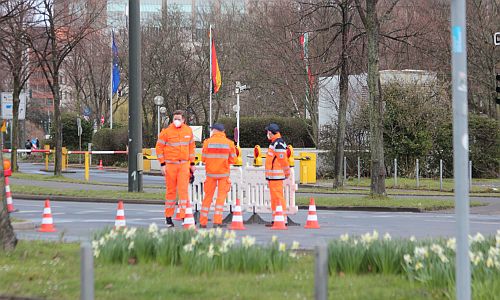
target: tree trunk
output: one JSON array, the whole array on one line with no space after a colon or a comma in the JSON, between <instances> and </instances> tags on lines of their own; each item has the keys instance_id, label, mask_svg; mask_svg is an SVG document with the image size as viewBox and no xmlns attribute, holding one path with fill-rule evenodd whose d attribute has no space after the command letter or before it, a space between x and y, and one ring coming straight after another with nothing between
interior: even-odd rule
<instances>
[{"instance_id":1,"label":"tree trunk","mask_svg":"<svg viewBox=\"0 0 500 300\"><path fill-rule=\"evenodd\" d=\"M12 172L16 172L18 170L17 157L17 152L19 136L19 126L18 115L20 103L20 98L21 86L20 81L18 76L14 76L13 81L13 118L11 127L12 139L11 150L12 148L11 157L11 166Z\"/></svg>"},{"instance_id":2,"label":"tree trunk","mask_svg":"<svg viewBox=\"0 0 500 300\"><path fill-rule=\"evenodd\" d=\"M380 88L379 67L379 24L376 9L377 0L366 0L366 29L368 41L368 81L369 97L370 119L370 141L371 163L371 195L385 195L385 182L386 172L384 162L383 133L383 105Z\"/></svg>"},{"instance_id":3,"label":"tree trunk","mask_svg":"<svg viewBox=\"0 0 500 300\"><path fill-rule=\"evenodd\" d=\"M53 81L53 89L58 92L53 93L54 99L54 125L55 145L56 149L55 153L55 157L54 176L61 176L62 174L62 124L60 108L60 91L59 80L58 76L59 72L55 70Z\"/></svg>"},{"instance_id":4,"label":"tree trunk","mask_svg":"<svg viewBox=\"0 0 500 300\"><path fill-rule=\"evenodd\" d=\"M6 197L5 192L5 186L3 164L3 153L0 151L0 169L0 193L1 197L0 218L0 241L2 249L5 251L13 250L17 243L17 239L11 224L9 214L7 211ZM3 149L3 134L4 133L0 132L0 148Z\"/></svg>"},{"instance_id":5,"label":"tree trunk","mask_svg":"<svg viewBox=\"0 0 500 300\"><path fill-rule=\"evenodd\" d=\"M346 118L348 99L349 73L349 65L347 52L349 28L348 19L348 3L345 2L341 4L342 16L342 40L341 69L339 81L340 100L338 112L338 122L336 142L334 174L335 174L333 187L337 188L344 185L342 174L344 155L344 149L346 125Z\"/></svg>"}]
</instances>

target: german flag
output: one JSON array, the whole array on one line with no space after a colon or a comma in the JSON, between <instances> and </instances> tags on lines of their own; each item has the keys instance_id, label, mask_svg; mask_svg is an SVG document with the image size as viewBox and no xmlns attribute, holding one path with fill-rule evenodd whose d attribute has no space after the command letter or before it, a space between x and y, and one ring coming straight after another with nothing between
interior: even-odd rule
<instances>
[{"instance_id":1,"label":"german flag","mask_svg":"<svg viewBox=\"0 0 500 300\"><path fill-rule=\"evenodd\" d=\"M217 58L214 40L212 35L212 46L211 44L212 50L211 64L212 80L212 93L215 94L219 91L221 84L221 75L218 63Z\"/></svg>"}]
</instances>

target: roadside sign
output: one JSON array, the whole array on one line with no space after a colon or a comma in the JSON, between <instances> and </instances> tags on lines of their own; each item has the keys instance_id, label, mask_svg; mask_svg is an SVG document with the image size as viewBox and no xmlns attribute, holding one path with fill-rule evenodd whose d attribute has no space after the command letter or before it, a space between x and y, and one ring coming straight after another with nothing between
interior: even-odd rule
<instances>
[{"instance_id":1,"label":"roadside sign","mask_svg":"<svg viewBox=\"0 0 500 300\"><path fill-rule=\"evenodd\" d=\"M13 119L13 102L12 93L1 93L1 99L2 119L6 120L10 120Z\"/></svg>"},{"instance_id":2,"label":"roadside sign","mask_svg":"<svg viewBox=\"0 0 500 300\"><path fill-rule=\"evenodd\" d=\"M494 43L496 46L500 46L500 32L496 32L494 35Z\"/></svg>"},{"instance_id":3,"label":"roadside sign","mask_svg":"<svg viewBox=\"0 0 500 300\"><path fill-rule=\"evenodd\" d=\"M10 92L2 92L0 96L1 97L2 113L2 119L7 120L12 120L13 118L13 94ZM24 120L26 115L26 93L22 93L19 95L20 101L19 105L18 118L20 120Z\"/></svg>"}]
</instances>

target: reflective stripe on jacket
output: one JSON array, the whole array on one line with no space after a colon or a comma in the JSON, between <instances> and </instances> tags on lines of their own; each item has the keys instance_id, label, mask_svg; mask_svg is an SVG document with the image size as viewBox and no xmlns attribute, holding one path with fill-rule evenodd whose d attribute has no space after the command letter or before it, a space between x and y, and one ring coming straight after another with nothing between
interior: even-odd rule
<instances>
[{"instance_id":1,"label":"reflective stripe on jacket","mask_svg":"<svg viewBox=\"0 0 500 300\"><path fill-rule=\"evenodd\" d=\"M290 175L290 169L287 154L287 146L285 142L281 137L280 133L276 133L272 138L271 143L269 147L266 155L265 168L265 175L267 180L283 180Z\"/></svg>"},{"instance_id":2,"label":"reflective stripe on jacket","mask_svg":"<svg viewBox=\"0 0 500 300\"><path fill-rule=\"evenodd\" d=\"M234 142L227 138L224 132L215 132L212 136L204 141L202 152L202 160L205 164L206 174L207 177L218 178L229 177L230 173L230 164L235 164L236 154L236 150L234 144Z\"/></svg>"},{"instance_id":3,"label":"reflective stripe on jacket","mask_svg":"<svg viewBox=\"0 0 500 300\"><path fill-rule=\"evenodd\" d=\"M179 161L189 161L194 163L195 159L195 144L192 130L188 125L184 124L178 128L171 123L167 128L163 129L158 137L156 145L156 150L157 158L160 163L179 163Z\"/></svg>"}]
</instances>

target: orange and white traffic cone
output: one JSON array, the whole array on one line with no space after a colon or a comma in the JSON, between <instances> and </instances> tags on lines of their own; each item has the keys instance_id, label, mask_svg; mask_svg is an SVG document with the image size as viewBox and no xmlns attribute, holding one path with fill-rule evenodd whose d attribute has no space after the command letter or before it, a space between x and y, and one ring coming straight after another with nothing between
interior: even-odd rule
<instances>
[{"instance_id":1,"label":"orange and white traffic cone","mask_svg":"<svg viewBox=\"0 0 500 300\"><path fill-rule=\"evenodd\" d=\"M6 195L7 209L8 213L13 212L17 210L14 208L12 196L11 192L10 187L9 177L7 175L5 178L5 189Z\"/></svg>"},{"instance_id":2,"label":"orange and white traffic cone","mask_svg":"<svg viewBox=\"0 0 500 300\"><path fill-rule=\"evenodd\" d=\"M279 205L276 207L276 211L273 222L273 226L270 228L273 230L287 230L287 228L285 224L285 221L282 207L283 206Z\"/></svg>"},{"instance_id":3,"label":"orange and white traffic cone","mask_svg":"<svg viewBox=\"0 0 500 300\"><path fill-rule=\"evenodd\" d=\"M185 217L184 219L183 226L185 229L196 228L193 214L190 202L191 201L187 201L187 206L185 210Z\"/></svg>"},{"instance_id":4,"label":"orange and white traffic cone","mask_svg":"<svg viewBox=\"0 0 500 300\"><path fill-rule=\"evenodd\" d=\"M234 230L246 230L245 225L244 227L242 212L240 204L240 200L238 197L236 200L236 205L233 211L232 222L230 226L229 225L229 229Z\"/></svg>"},{"instance_id":5,"label":"orange and white traffic cone","mask_svg":"<svg viewBox=\"0 0 500 300\"><path fill-rule=\"evenodd\" d=\"M114 228L117 229L123 228L126 227L126 222L125 218L123 201L119 201L118 204L117 212L115 220L115 224Z\"/></svg>"},{"instance_id":6,"label":"orange and white traffic cone","mask_svg":"<svg viewBox=\"0 0 500 300\"><path fill-rule=\"evenodd\" d=\"M311 229L319 229L320 227L317 217L316 208L314 198L312 198L310 199L309 210L306 224L304 228Z\"/></svg>"},{"instance_id":7,"label":"orange and white traffic cone","mask_svg":"<svg viewBox=\"0 0 500 300\"><path fill-rule=\"evenodd\" d=\"M97 169L102 170L103 170L102 158L99 162L99 168Z\"/></svg>"},{"instance_id":8,"label":"orange and white traffic cone","mask_svg":"<svg viewBox=\"0 0 500 300\"><path fill-rule=\"evenodd\" d=\"M173 219L178 221L182 221L181 214L180 215L181 210L179 205L177 205L176 213L174 218Z\"/></svg>"},{"instance_id":9,"label":"orange and white traffic cone","mask_svg":"<svg viewBox=\"0 0 500 300\"><path fill-rule=\"evenodd\" d=\"M41 227L37 230L40 232L55 232L56 230L53 224L53 220L50 206L50 202L48 198L45 202Z\"/></svg>"}]
</instances>

